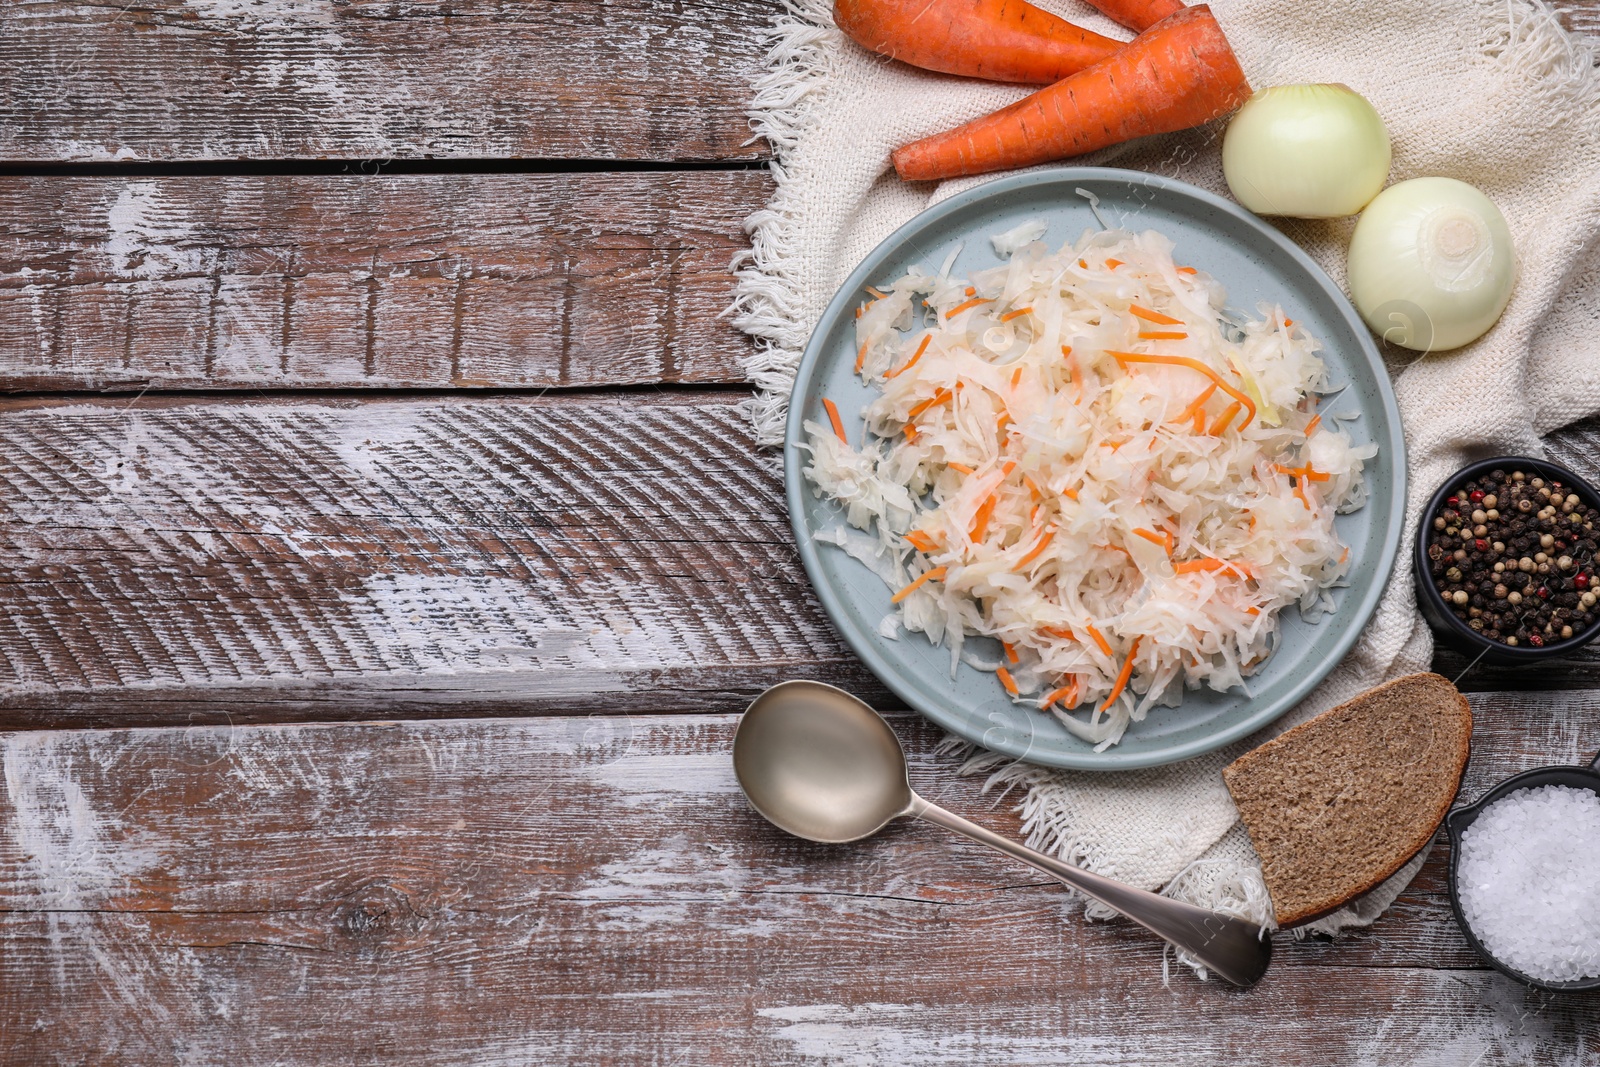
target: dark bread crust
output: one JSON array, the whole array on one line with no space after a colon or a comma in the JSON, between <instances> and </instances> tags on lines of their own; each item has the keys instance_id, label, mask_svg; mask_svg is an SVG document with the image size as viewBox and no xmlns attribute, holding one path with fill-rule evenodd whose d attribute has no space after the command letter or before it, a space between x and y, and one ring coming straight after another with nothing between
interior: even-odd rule
<instances>
[{"instance_id":1,"label":"dark bread crust","mask_svg":"<svg viewBox=\"0 0 1600 1067\"><path fill-rule=\"evenodd\" d=\"M1280 927L1301 924L1328 914L1388 879L1427 844L1452 804L1469 754L1472 720L1468 703L1447 679L1423 672L1390 681L1316 717L1242 756L1222 772L1263 865L1263 872Z\"/></svg>"}]
</instances>

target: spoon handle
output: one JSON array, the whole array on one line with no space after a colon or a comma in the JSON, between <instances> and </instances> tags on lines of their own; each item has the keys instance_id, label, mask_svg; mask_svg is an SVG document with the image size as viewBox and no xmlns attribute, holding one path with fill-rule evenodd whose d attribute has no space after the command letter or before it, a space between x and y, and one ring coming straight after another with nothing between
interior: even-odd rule
<instances>
[{"instance_id":1,"label":"spoon handle","mask_svg":"<svg viewBox=\"0 0 1600 1067\"><path fill-rule=\"evenodd\" d=\"M1251 986L1263 976L1271 957L1271 942L1257 925L1126 885L1046 855L990 831L913 793L907 814L938 825L986 845L1057 878L1091 898L1115 910L1164 939L1231 984Z\"/></svg>"}]
</instances>

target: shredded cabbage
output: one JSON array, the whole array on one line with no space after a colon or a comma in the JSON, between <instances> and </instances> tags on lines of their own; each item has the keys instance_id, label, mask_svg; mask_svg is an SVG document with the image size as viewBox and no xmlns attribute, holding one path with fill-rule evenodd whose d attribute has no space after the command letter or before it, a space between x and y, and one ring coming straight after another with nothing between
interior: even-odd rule
<instances>
[{"instance_id":1,"label":"shredded cabbage","mask_svg":"<svg viewBox=\"0 0 1600 1067\"><path fill-rule=\"evenodd\" d=\"M1157 704L1177 705L1185 688L1235 689L1272 654L1280 612L1294 604L1311 620L1330 609L1351 555L1335 535L1334 516L1364 502L1363 466L1377 446L1355 446L1336 416L1319 417L1317 403L1330 391L1318 341L1274 306L1261 305L1257 320L1228 312L1223 288L1205 273L1175 263L1170 240L1153 231L1096 230L1054 253L1038 239L1044 227L1025 223L992 240L1009 262L962 279L914 269L862 305L856 320L859 373L880 392L864 410L865 438L858 449L821 421L806 421L807 476L818 495L839 503L847 523L877 539L836 529L817 536L864 560L894 589L898 615L879 629L888 638L903 627L949 647L953 674L968 635L1003 641L1003 663L986 663L1013 698L1054 714L1074 734L1104 749Z\"/></svg>"}]
</instances>

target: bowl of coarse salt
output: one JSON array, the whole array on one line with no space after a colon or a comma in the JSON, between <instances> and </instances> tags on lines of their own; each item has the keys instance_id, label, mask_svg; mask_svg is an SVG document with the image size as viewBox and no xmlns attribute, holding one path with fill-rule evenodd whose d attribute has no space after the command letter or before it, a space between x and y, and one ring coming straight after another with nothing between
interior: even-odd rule
<instances>
[{"instance_id":1,"label":"bowl of coarse salt","mask_svg":"<svg viewBox=\"0 0 1600 1067\"><path fill-rule=\"evenodd\" d=\"M1586 766L1553 766L1524 771L1498 784L1475 803L1452 811L1444 821L1453 844L1448 883L1452 907L1467 940L1496 969L1529 985L1554 992L1600 989L1600 753Z\"/></svg>"}]
</instances>

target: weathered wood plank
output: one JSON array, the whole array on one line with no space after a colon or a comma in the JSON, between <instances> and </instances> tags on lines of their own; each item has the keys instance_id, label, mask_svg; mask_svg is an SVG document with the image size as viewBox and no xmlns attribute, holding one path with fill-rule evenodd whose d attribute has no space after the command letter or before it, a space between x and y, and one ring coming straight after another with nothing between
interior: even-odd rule
<instances>
[{"instance_id":1,"label":"weathered wood plank","mask_svg":"<svg viewBox=\"0 0 1600 1067\"><path fill-rule=\"evenodd\" d=\"M1242 994L1177 973L1164 989L1160 947L1126 923L1086 924L1059 888L930 827L907 824L861 846L813 847L772 830L745 808L727 763L732 716L663 716L23 734L0 738L7 788L0 805L0 1051L8 1062L40 1062L68 1048L82 1062L393 1063L1002 1064L1576 1064L1600 1056L1600 997L1538 997L1479 967L1437 900L1438 858L1412 900L1367 932L1329 946L1280 938L1275 966L1259 989ZM1515 768L1576 755L1600 729L1600 699L1481 697L1469 792ZM1006 833L1017 823L930 753L938 733L917 718L898 718L918 786Z\"/></svg>"},{"instance_id":2,"label":"weathered wood plank","mask_svg":"<svg viewBox=\"0 0 1600 1067\"><path fill-rule=\"evenodd\" d=\"M830 628L794 555L779 479L753 451L737 393L406 401L9 400L0 414L0 725L189 724L225 707L233 722L594 710L738 709L758 690L787 676L816 676L888 699ZM1551 688L1596 679L1593 659L1519 674L1521 686Z\"/></svg>"},{"instance_id":3,"label":"weathered wood plank","mask_svg":"<svg viewBox=\"0 0 1600 1067\"><path fill-rule=\"evenodd\" d=\"M772 181L763 171L677 173L359 177L95 178L0 178L0 370L0 390L517 386L521 387L737 381L749 343L719 316L732 300L731 259L747 245L741 222L768 198Z\"/></svg>"},{"instance_id":4,"label":"weathered wood plank","mask_svg":"<svg viewBox=\"0 0 1600 1067\"><path fill-rule=\"evenodd\" d=\"M664 0L231 0L225 3L196 0L31 0L0 5L0 160L201 160L251 158L470 158L515 157L668 160L760 157L745 118L751 80L763 59L759 36L775 10L768 0L727 0L695 4Z\"/></svg>"},{"instance_id":5,"label":"weathered wood plank","mask_svg":"<svg viewBox=\"0 0 1600 1067\"><path fill-rule=\"evenodd\" d=\"M737 395L625 396L419 403L9 402L0 439L0 720L11 726L118 721L120 702L133 699L141 722L185 722L197 697L240 717L367 717L400 711L456 714L560 708L737 707L753 692L793 672L866 681L821 614L793 553L779 483L754 454Z\"/></svg>"}]
</instances>

